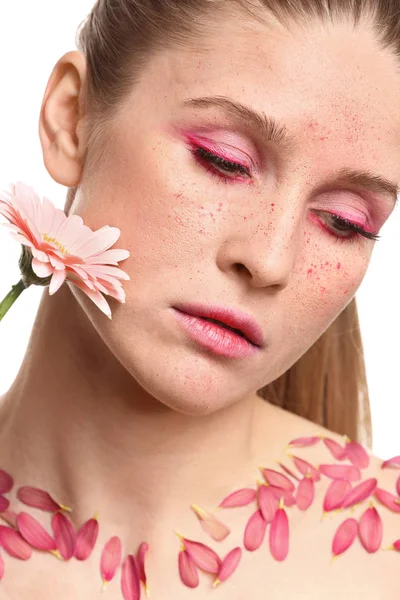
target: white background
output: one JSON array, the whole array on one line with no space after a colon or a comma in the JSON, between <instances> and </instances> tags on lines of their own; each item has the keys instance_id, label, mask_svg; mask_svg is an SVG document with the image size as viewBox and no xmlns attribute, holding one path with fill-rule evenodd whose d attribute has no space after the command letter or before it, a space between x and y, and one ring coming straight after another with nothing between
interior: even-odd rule
<instances>
[{"instance_id":1,"label":"white background","mask_svg":"<svg viewBox=\"0 0 400 600\"><path fill-rule=\"evenodd\" d=\"M0 190L8 189L8 184L19 180L31 185L40 196L47 195L59 208L63 208L67 189L53 181L44 167L38 133L39 113L47 81L55 64L64 53L75 49L75 31L92 7L92 0L69 0L65 2L50 0L15 0L0 3L0 75L1 81L0 110ZM400 324L400 209L397 209L382 231L382 240L377 242L369 270L357 295L364 345L372 412L374 441L373 452L384 459L400 453L400 395L398 383ZM0 396L9 388L21 364L43 289L32 286L23 293L0 324ZM19 280L18 262L21 246L12 239L6 228L0 227L0 301Z\"/></svg>"}]
</instances>

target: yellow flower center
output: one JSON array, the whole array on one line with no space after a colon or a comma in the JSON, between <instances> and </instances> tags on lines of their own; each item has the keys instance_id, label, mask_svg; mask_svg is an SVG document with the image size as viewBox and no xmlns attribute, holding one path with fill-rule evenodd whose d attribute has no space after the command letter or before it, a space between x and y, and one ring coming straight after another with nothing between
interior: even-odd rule
<instances>
[{"instance_id":1,"label":"yellow flower center","mask_svg":"<svg viewBox=\"0 0 400 600\"><path fill-rule=\"evenodd\" d=\"M64 255L68 255L70 254L68 250L55 239L57 238L50 238L47 234L43 234L43 238L46 242L54 244Z\"/></svg>"}]
</instances>

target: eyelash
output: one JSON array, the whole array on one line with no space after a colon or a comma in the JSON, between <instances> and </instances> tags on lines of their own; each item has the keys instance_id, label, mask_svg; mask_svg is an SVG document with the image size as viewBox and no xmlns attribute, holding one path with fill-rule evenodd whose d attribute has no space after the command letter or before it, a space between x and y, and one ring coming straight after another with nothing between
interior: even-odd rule
<instances>
[{"instance_id":1,"label":"eyelash","mask_svg":"<svg viewBox=\"0 0 400 600\"><path fill-rule=\"evenodd\" d=\"M252 176L248 169L239 163L230 162L222 158L199 146L195 146L193 154L198 161L207 163L207 170L213 177L217 177L226 184L235 183L235 178L225 177L221 171L214 170L213 166L222 168L235 174L245 175L249 177ZM330 230L336 241L354 243L357 237L362 237L374 241L378 241L382 236L371 232L368 232L361 227L350 221L333 214L329 213L338 226L345 227L347 231L354 234L347 237L336 236L332 230Z\"/></svg>"}]
</instances>

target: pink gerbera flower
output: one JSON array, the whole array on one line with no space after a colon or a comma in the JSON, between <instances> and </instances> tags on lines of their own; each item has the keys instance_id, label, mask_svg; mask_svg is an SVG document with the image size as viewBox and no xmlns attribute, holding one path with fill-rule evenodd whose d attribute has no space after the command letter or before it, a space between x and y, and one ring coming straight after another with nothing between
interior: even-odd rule
<instances>
[{"instance_id":1,"label":"pink gerbera flower","mask_svg":"<svg viewBox=\"0 0 400 600\"><path fill-rule=\"evenodd\" d=\"M3 192L0 196L0 212L9 222L0 224L11 230L11 235L22 244L22 252L19 263L22 279L11 291L0 304L0 321L23 290L33 284L45 286L49 285L49 294L53 295L66 280L80 288L97 305L99 309L111 319L110 307L102 294L111 296L120 302L125 304L125 294L120 280L130 280L129 275L117 267L119 261L124 260L130 256L130 251L119 249L110 249L120 237L120 229L106 225L95 232L84 224L82 218L77 215L66 216L62 210L58 209L44 196L42 204L39 198L32 188L22 183L11 184L11 192Z\"/></svg>"}]
</instances>

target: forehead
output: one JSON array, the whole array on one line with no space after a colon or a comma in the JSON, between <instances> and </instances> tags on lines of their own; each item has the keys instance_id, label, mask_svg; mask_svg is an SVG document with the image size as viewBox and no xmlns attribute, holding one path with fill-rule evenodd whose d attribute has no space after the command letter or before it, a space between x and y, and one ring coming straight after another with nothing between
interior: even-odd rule
<instances>
[{"instance_id":1,"label":"forehead","mask_svg":"<svg viewBox=\"0 0 400 600\"><path fill-rule=\"evenodd\" d=\"M341 151L353 153L356 146L362 160L363 153L373 153L369 160L392 160L399 179L400 141L400 79L397 59L388 51L381 49L375 41L370 26L361 24L357 30L347 23L328 26L315 23L304 28L293 28L289 31L280 26L230 18L218 23L207 38L199 39L194 47L163 52L153 63L148 75L157 79L157 101L172 110L182 111L182 101L188 97L212 95L228 96L265 113L274 115L303 146L303 151L329 144L324 150L337 152L339 145Z\"/></svg>"}]
</instances>

